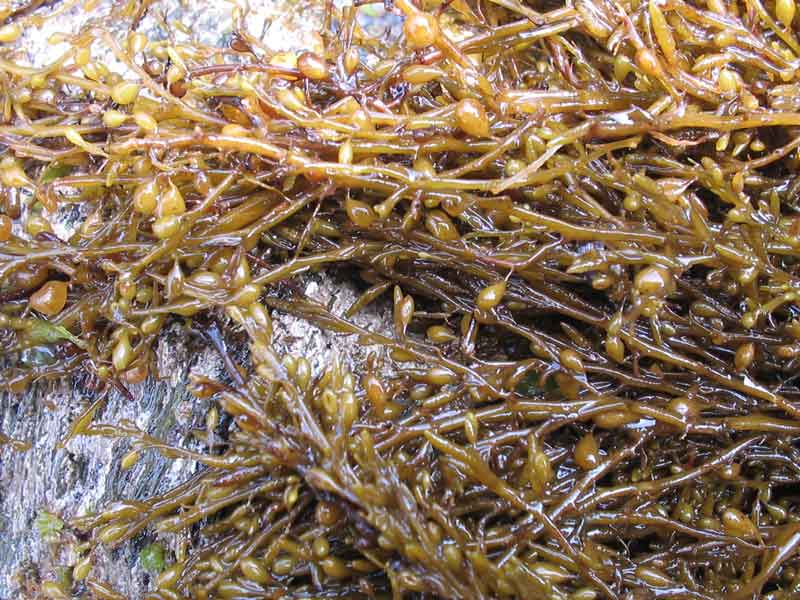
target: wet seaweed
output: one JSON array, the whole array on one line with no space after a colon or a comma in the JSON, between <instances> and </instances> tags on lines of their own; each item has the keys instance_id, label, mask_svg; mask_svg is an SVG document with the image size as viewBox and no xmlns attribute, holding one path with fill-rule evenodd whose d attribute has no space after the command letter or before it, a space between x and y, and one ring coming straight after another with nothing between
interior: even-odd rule
<instances>
[{"instance_id":1,"label":"wet seaweed","mask_svg":"<svg viewBox=\"0 0 800 600\"><path fill-rule=\"evenodd\" d=\"M132 25L122 41L102 22L89 22L62 57L39 69L18 62L11 44L38 19L57 17L59 8L13 14L0 29L3 123L0 127L0 325L7 362L0 385L22 393L31 382L83 370L119 390L150 376L153 344L167 323L203 323L229 372L225 382L195 376L192 390L233 418L223 427L215 406L207 428L223 435L222 451L192 452L154 439L129 422L103 424L84 414L69 434L123 437L135 444L123 467L149 449L202 462L206 468L174 490L146 500L124 501L69 522L85 539L69 585L47 582L50 596L78 590L103 599L118 596L90 570L96 546L116 547L148 531L187 533L194 543L161 572L148 598L385 597L491 598L791 598L800 593L798 503L800 285L796 257L800 241L796 177L800 129L795 1L577 1L562 5L504 0L425 5L399 0L388 6L404 17L401 34L370 37L357 21L358 6L328 6L324 28L306 53L272 53L245 27L247 10L233 7L234 33L227 48L173 38L151 39L135 29L152 2L123 4L114 16ZM271 314L286 312L386 351L354 369L337 360L315 375L306 356L280 355L273 344ZM343 317L304 297L290 282L313 270L346 270L364 292ZM391 333L365 330L351 318L371 302L385 302L394 309ZM239 365L225 350L220 331L246 333L251 364ZM69 209L80 221L74 233L56 231L57 217ZM99 45L115 56L116 68L92 56Z\"/></svg>"}]
</instances>

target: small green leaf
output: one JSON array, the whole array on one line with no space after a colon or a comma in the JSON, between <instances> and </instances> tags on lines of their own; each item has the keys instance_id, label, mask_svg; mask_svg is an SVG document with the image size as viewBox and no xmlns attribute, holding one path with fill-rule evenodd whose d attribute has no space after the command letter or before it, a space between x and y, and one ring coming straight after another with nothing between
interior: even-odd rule
<instances>
[{"instance_id":1,"label":"small green leaf","mask_svg":"<svg viewBox=\"0 0 800 600\"><path fill-rule=\"evenodd\" d=\"M52 539L58 537L64 526L64 522L56 515L47 511L41 511L37 516L34 523L40 534L43 539Z\"/></svg>"},{"instance_id":2,"label":"small green leaf","mask_svg":"<svg viewBox=\"0 0 800 600\"><path fill-rule=\"evenodd\" d=\"M541 385L539 372L530 372L518 384L516 388L516 392L521 395L530 397L542 394L543 393L556 391L558 386L552 377L548 377L543 386Z\"/></svg>"},{"instance_id":3,"label":"small green leaf","mask_svg":"<svg viewBox=\"0 0 800 600\"><path fill-rule=\"evenodd\" d=\"M56 583L63 589L68 590L72 588L73 584L72 571L72 567L62 566L58 566L55 571L56 575Z\"/></svg>"},{"instance_id":4,"label":"small green leaf","mask_svg":"<svg viewBox=\"0 0 800 600\"><path fill-rule=\"evenodd\" d=\"M56 164L47 168L43 173L41 177L41 183L48 183L54 180L65 176L71 173L72 169L71 165L62 165Z\"/></svg>"},{"instance_id":5,"label":"small green leaf","mask_svg":"<svg viewBox=\"0 0 800 600\"><path fill-rule=\"evenodd\" d=\"M139 552L139 561L141 566L145 571L159 573L165 569L165 551L163 546L158 543L153 543L148 545Z\"/></svg>"},{"instance_id":6,"label":"small green leaf","mask_svg":"<svg viewBox=\"0 0 800 600\"><path fill-rule=\"evenodd\" d=\"M30 340L36 344L49 344L56 343L62 340L68 340L82 349L86 349L86 344L70 332L66 327L52 324L47 321L39 319L31 319L27 332Z\"/></svg>"},{"instance_id":7,"label":"small green leaf","mask_svg":"<svg viewBox=\"0 0 800 600\"><path fill-rule=\"evenodd\" d=\"M33 320L28 329L28 336L31 341L38 344L46 344L55 343L64 339L69 339L73 336L65 327L52 324L43 320Z\"/></svg>"},{"instance_id":8,"label":"small green leaf","mask_svg":"<svg viewBox=\"0 0 800 600\"><path fill-rule=\"evenodd\" d=\"M373 18L377 18L382 16L386 13L382 5L372 4L368 4L360 7L361 13L365 15Z\"/></svg>"}]
</instances>

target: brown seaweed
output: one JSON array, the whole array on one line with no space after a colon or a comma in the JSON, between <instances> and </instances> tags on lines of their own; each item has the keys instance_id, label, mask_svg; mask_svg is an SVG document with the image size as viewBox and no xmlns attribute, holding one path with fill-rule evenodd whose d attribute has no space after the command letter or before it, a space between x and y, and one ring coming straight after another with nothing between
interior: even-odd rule
<instances>
[{"instance_id":1,"label":"brown seaweed","mask_svg":"<svg viewBox=\"0 0 800 600\"><path fill-rule=\"evenodd\" d=\"M212 398L235 422L229 429L212 416L208 428L225 436L224 449L204 454L171 446L126 423L98 424L88 414L70 433L126 437L136 444L128 465L146 448L203 462L207 468L178 488L148 500L124 501L71 522L86 538L70 589L48 581L43 592L113 598L116 594L90 572L95 545L117 546L151 530L188 533L196 543L161 574L149 598L386 597L493 598L793 598L800 592L798 508L800 294L797 160L800 143L799 65L794 1L577 0L573 3L462 0L423 7L401 0L389 6L404 17L402 33L371 38L357 21L358 6L327 7L326 27L308 52L272 54L244 27L245 11L233 9L235 32L227 48L149 38L135 28L152 3L123 5L116 16L132 23L126 40L118 40L101 21L87 24L60 59L39 69L19 63L10 44L2 54L0 325L6 361L0 384L20 393L33 381L83 370L120 389L150 376L153 344L167 323L198 322L248 336L250 365L238 365L217 342L230 376L226 382L194 378L195 394ZM353 371L337 361L315 375L305 357L278 354L272 344L272 312L287 312L390 352ZM303 297L288 281L321 269L352 276L364 293L344 318ZM372 301L392 304L393 333L363 330L351 317ZM0 35L7 45L43 17L37 7L10 16ZM63 238L52 225L65 210L79 214L78 229ZM125 68L118 73L91 54L100 45Z\"/></svg>"}]
</instances>

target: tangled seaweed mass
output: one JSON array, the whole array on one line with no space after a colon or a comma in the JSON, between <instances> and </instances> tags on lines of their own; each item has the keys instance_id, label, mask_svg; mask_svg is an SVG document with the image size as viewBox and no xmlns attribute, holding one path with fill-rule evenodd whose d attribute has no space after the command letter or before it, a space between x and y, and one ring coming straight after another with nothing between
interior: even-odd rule
<instances>
[{"instance_id":1,"label":"tangled seaweed mass","mask_svg":"<svg viewBox=\"0 0 800 600\"><path fill-rule=\"evenodd\" d=\"M146 598L551 598L790 599L800 595L800 357L800 49L794 0L577 0L564 3L515 0L461 0L423 7L397 0L389 8L404 16L401 32L371 38L357 22L358 7L328 5L317 47L300 54L272 53L244 25L246 9L232 7L233 35L226 46L175 42L166 24L160 40L136 30L151 1L121 4L114 17L130 26L122 37L97 20L66 40L70 50L42 69L21 65L13 43L26 28L56 17L69 3L3 14L0 239L0 332L6 365L0 384L20 394L34 381L81 371L118 390L149 377L153 344L167 323L213 331L228 373L225 382L194 376L191 389L233 418L208 420L223 441L202 454L167 445L127 423L98 424L88 412L74 426L74 433L124 437L143 449L200 460L206 468L175 489L150 499L123 501L68 523L84 540L70 581L43 583L46 596L120 597L92 572L92 553L101 544L113 548L147 532L187 532L192 548L160 574ZM306 357L279 354L272 343L272 316L277 310L384 349L355 371L338 360L314 374ZM314 269L352 278L364 293L343 318L303 296L291 280ZM365 331L350 318L370 302L392 304L392 332ZM247 336L250 365L236 365L220 341L224 332ZM67 235L53 226L66 212L78 226ZM114 55L113 65L95 58L98 47Z\"/></svg>"}]
</instances>

